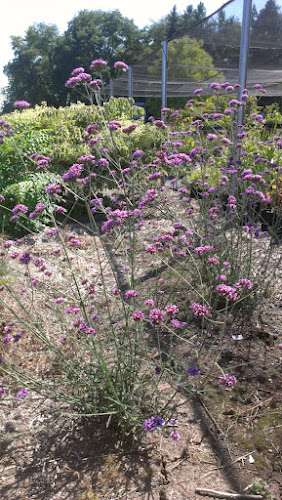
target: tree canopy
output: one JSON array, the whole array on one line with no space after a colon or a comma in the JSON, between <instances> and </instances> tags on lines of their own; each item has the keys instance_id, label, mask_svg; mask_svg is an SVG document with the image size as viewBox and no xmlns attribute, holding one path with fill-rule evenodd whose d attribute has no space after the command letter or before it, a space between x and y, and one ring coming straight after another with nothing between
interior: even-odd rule
<instances>
[{"instance_id":1,"label":"tree canopy","mask_svg":"<svg viewBox=\"0 0 282 500\"><path fill-rule=\"evenodd\" d=\"M101 56L111 64L117 60L123 60L129 64L137 63L151 65L154 71L160 73L160 44L165 39L169 40L169 56L170 76L175 77L201 79L215 70L213 66L238 68L241 25L241 20L234 15L227 15L225 8L217 15L207 19L205 5L201 1L195 8L188 4L183 13L179 13L175 5L167 16L142 29L138 28L131 19L126 18L117 10L106 12L99 10L82 10L70 21L65 32L60 34L56 26L41 23L30 26L23 37L12 36L13 59L3 69L8 78L8 84L4 91L4 111L10 111L15 100L24 99L34 104L45 101L50 105L57 106L66 104L68 92L64 85L72 69L77 66L88 68L90 61ZM252 49L250 55L250 64L262 66L277 66L282 64L282 14L276 0L267 0L265 5L259 12L254 5L252 12L251 42L256 48ZM275 46L275 50L264 50Z\"/></svg>"},{"instance_id":2,"label":"tree canopy","mask_svg":"<svg viewBox=\"0 0 282 500\"><path fill-rule=\"evenodd\" d=\"M193 81L200 81L215 77L217 74L212 58L204 49L201 42L186 36L170 41L168 45L168 77L171 79L185 79ZM159 51L152 64L150 67L150 73L155 76L157 75L161 64L162 51Z\"/></svg>"}]
</instances>

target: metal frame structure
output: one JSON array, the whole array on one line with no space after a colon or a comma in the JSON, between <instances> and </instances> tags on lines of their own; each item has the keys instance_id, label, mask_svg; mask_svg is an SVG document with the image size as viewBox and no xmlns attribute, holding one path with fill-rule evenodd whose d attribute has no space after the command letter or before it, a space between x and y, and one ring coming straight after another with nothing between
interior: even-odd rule
<instances>
[{"instance_id":1,"label":"metal frame structure","mask_svg":"<svg viewBox=\"0 0 282 500\"><path fill-rule=\"evenodd\" d=\"M239 91L239 101L242 98L243 92L246 87L247 82L248 60L250 40L251 17L252 7L252 0L244 0L243 9L242 23L241 36L240 53L239 68L239 82L240 86ZM244 110L243 105L241 105L238 114L237 125L242 126L243 122L243 118Z\"/></svg>"},{"instance_id":2,"label":"metal frame structure","mask_svg":"<svg viewBox=\"0 0 282 500\"><path fill-rule=\"evenodd\" d=\"M133 71L132 66L129 66L128 69L128 96L129 98L133 98Z\"/></svg>"},{"instance_id":3,"label":"metal frame structure","mask_svg":"<svg viewBox=\"0 0 282 500\"><path fill-rule=\"evenodd\" d=\"M252 7L252 0L243 0L242 28L241 31L240 56L239 65L239 73L238 78L240 86L239 91L239 99L241 99L243 92L246 87L248 66L248 59L250 40L251 19ZM161 104L162 108L167 106L168 75L168 41L166 40L162 42L162 69L161 92ZM244 108L241 106L238 113L237 122L238 127L242 126L243 122ZM232 2L227 2L227 4Z\"/></svg>"},{"instance_id":4,"label":"metal frame structure","mask_svg":"<svg viewBox=\"0 0 282 500\"><path fill-rule=\"evenodd\" d=\"M162 109L166 107L167 107L167 90L168 70L168 41L166 40L162 42L162 75L161 96L161 103Z\"/></svg>"},{"instance_id":5,"label":"metal frame structure","mask_svg":"<svg viewBox=\"0 0 282 500\"><path fill-rule=\"evenodd\" d=\"M168 95L179 96L185 95L193 90L194 83L190 81L168 81L168 40L164 40L161 45L162 52L161 81L153 77L149 77L150 96L161 96L161 109L167 107ZM252 0L242 0L243 4L240 47L239 68L239 72L234 70L227 69L227 79L230 73L231 81L239 82L240 86L237 98L241 99L243 92L246 87L248 67L248 58L250 42L251 19L252 11ZM110 96L117 95L126 95L133 98L136 93L141 92L140 95L144 95L142 86L145 80L141 78L139 72L133 74L133 67L129 66L127 75L116 81L111 80L108 91ZM282 87L282 70L280 75L272 75L273 71L270 70L268 79L273 82L273 77L279 88ZM241 106L238 112L237 119L237 126L240 127L243 125L244 106ZM229 0L212 14L207 17L206 20L219 12L235 0ZM206 93L210 93L209 82L207 81L200 84L205 89ZM253 69L250 75L251 82L255 78L257 82L261 75L252 75ZM165 114L161 113L163 119ZM253 94L255 89L252 89Z\"/></svg>"}]
</instances>

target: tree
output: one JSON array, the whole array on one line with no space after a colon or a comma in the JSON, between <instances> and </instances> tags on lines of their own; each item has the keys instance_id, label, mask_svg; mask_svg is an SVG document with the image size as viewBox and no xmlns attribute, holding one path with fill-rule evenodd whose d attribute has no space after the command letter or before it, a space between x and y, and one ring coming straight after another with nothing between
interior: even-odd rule
<instances>
[{"instance_id":1,"label":"tree","mask_svg":"<svg viewBox=\"0 0 282 500\"><path fill-rule=\"evenodd\" d=\"M195 24L200 22L205 18L207 14L205 6L203 2L200 2L197 6L193 13L193 21Z\"/></svg>"},{"instance_id":2,"label":"tree","mask_svg":"<svg viewBox=\"0 0 282 500\"><path fill-rule=\"evenodd\" d=\"M157 50L158 50L162 41L166 39L167 33L167 28L166 19L164 18L159 21L152 24L148 27L145 28L145 51L147 47L148 48L153 47Z\"/></svg>"},{"instance_id":3,"label":"tree","mask_svg":"<svg viewBox=\"0 0 282 500\"><path fill-rule=\"evenodd\" d=\"M258 14L253 26L253 39L266 45L268 43L266 42L275 43L276 46L280 42L281 44L282 32L282 17L279 5L276 2L276 0L268 0L264 8L262 8Z\"/></svg>"},{"instance_id":4,"label":"tree","mask_svg":"<svg viewBox=\"0 0 282 500\"><path fill-rule=\"evenodd\" d=\"M269 67L274 68L281 67L282 61L282 16L280 8L275 0L268 0L263 8L257 14L252 23L251 46L252 48L250 52L250 63L255 67Z\"/></svg>"},{"instance_id":5,"label":"tree","mask_svg":"<svg viewBox=\"0 0 282 500\"><path fill-rule=\"evenodd\" d=\"M203 49L201 42L187 37L183 37L168 43L168 75L169 79L177 79L177 78L195 81L195 82L215 77L217 73L214 67L211 56ZM161 51L150 68L150 73L155 76L159 75L159 69L161 62Z\"/></svg>"},{"instance_id":6,"label":"tree","mask_svg":"<svg viewBox=\"0 0 282 500\"><path fill-rule=\"evenodd\" d=\"M168 40L172 40L175 38L179 35L179 17L177 11L176 5L174 5L171 12L170 12L166 18L166 37Z\"/></svg>"},{"instance_id":7,"label":"tree","mask_svg":"<svg viewBox=\"0 0 282 500\"><path fill-rule=\"evenodd\" d=\"M256 5L254 5L252 6L251 21L251 28L253 31L256 21L257 21L258 13Z\"/></svg>"},{"instance_id":8,"label":"tree","mask_svg":"<svg viewBox=\"0 0 282 500\"><path fill-rule=\"evenodd\" d=\"M137 62L143 51L143 46L142 42L143 32L139 30L132 20L122 16L118 10L110 12L82 10L69 23L67 28L60 42L55 59L56 66L54 76L58 90L61 89L61 100L66 99L66 92L64 85L66 79L74 67L81 66L88 70L91 61L99 57L103 58L112 66L116 60L123 60L130 64Z\"/></svg>"},{"instance_id":9,"label":"tree","mask_svg":"<svg viewBox=\"0 0 282 500\"><path fill-rule=\"evenodd\" d=\"M12 46L14 53L14 58L5 66L4 71L8 78L8 87L5 93L6 99L5 106L6 110L10 109L13 102L18 99L25 99L33 103L39 103L44 100L51 104L56 104L57 100L56 87L53 78L54 55L59 37L57 26L41 23L30 26L23 37L12 36Z\"/></svg>"},{"instance_id":10,"label":"tree","mask_svg":"<svg viewBox=\"0 0 282 500\"><path fill-rule=\"evenodd\" d=\"M15 57L5 66L5 73L8 77L9 83L5 93L6 99L5 110L8 111L11 107L14 100L23 98L35 104L45 101L51 105L65 105L68 91L65 87L65 82L73 68L77 66L84 66L87 71L91 60L100 57L107 60L111 66L114 61L122 59L129 63L136 62L143 52L143 32L139 30L132 20L122 16L118 10L110 12L82 10L70 22L64 34L60 36L56 27L42 24L29 27L24 37L12 37L12 45Z\"/></svg>"}]
</instances>

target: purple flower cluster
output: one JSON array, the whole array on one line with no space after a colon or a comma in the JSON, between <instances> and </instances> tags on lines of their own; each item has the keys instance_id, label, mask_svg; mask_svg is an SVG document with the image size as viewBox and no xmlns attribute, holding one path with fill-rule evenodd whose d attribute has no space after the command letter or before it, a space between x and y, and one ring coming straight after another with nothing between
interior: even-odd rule
<instances>
[{"instance_id":1,"label":"purple flower cluster","mask_svg":"<svg viewBox=\"0 0 282 500\"><path fill-rule=\"evenodd\" d=\"M65 86L68 88L73 88L82 84L86 84L91 82L92 78L90 74L82 72L81 72L76 75L77 76L72 76L66 81Z\"/></svg>"},{"instance_id":2,"label":"purple flower cluster","mask_svg":"<svg viewBox=\"0 0 282 500\"><path fill-rule=\"evenodd\" d=\"M124 72L128 71L128 66L125 62L121 61L116 61L114 64L114 69L120 71Z\"/></svg>"},{"instance_id":3,"label":"purple flower cluster","mask_svg":"<svg viewBox=\"0 0 282 500\"><path fill-rule=\"evenodd\" d=\"M237 200L233 195L229 195L228 198L227 205L229 209L234 210L236 209L237 205Z\"/></svg>"},{"instance_id":4,"label":"purple flower cluster","mask_svg":"<svg viewBox=\"0 0 282 500\"><path fill-rule=\"evenodd\" d=\"M174 304L168 304L165 309L165 310L168 315L173 316L179 312L179 307Z\"/></svg>"},{"instance_id":5,"label":"purple flower cluster","mask_svg":"<svg viewBox=\"0 0 282 500\"><path fill-rule=\"evenodd\" d=\"M199 367L195 366L190 366L192 367L189 367L186 371L187 374L194 377L195 376L196 376L200 375L201 371Z\"/></svg>"},{"instance_id":6,"label":"purple flower cluster","mask_svg":"<svg viewBox=\"0 0 282 500\"><path fill-rule=\"evenodd\" d=\"M242 289L251 290L254 286L253 282L249 279L245 278L241 278L237 283L235 283L234 287L238 289Z\"/></svg>"},{"instance_id":7,"label":"purple flower cluster","mask_svg":"<svg viewBox=\"0 0 282 500\"><path fill-rule=\"evenodd\" d=\"M207 140L210 142L212 142L218 139L218 136L216 134L212 133L208 133L207 136Z\"/></svg>"},{"instance_id":8,"label":"purple flower cluster","mask_svg":"<svg viewBox=\"0 0 282 500\"><path fill-rule=\"evenodd\" d=\"M68 306L64 309L64 312L67 314L73 315L76 315L80 313L80 308L78 306L72 305L70 305Z\"/></svg>"},{"instance_id":9,"label":"purple flower cluster","mask_svg":"<svg viewBox=\"0 0 282 500\"><path fill-rule=\"evenodd\" d=\"M78 162L81 163L89 163L90 165L94 165L96 161L96 157L94 155L90 154L85 154L78 158Z\"/></svg>"},{"instance_id":10,"label":"purple flower cluster","mask_svg":"<svg viewBox=\"0 0 282 500\"><path fill-rule=\"evenodd\" d=\"M96 123L90 123L85 129L84 131L87 138L88 137L92 135L95 134L99 131L99 125Z\"/></svg>"},{"instance_id":11,"label":"purple flower cluster","mask_svg":"<svg viewBox=\"0 0 282 500\"><path fill-rule=\"evenodd\" d=\"M220 259L216 256L209 256L208 259L208 263L212 265L216 265L216 266L220 264Z\"/></svg>"},{"instance_id":12,"label":"purple flower cluster","mask_svg":"<svg viewBox=\"0 0 282 500\"><path fill-rule=\"evenodd\" d=\"M134 321L142 321L145 317L145 313L144 315L143 311L139 310L135 310L132 314L132 317Z\"/></svg>"},{"instance_id":13,"label":"purple flower cluster","mask_svg":"<svg viewBox=\"0 0 282 500\"><path fill-rule=\"evenodd\" d=\"M132 153L132 158L135 160L141 159L145 154L143 150L137 149Z\"/></svg>"},{"instance_id":14,"label":"purple flower cluster","mask_svg":"<svg viewBox=\"0 0 282 500\"><path fill-rule=\"evenodd\" d=\"M82 245L81 241L78 237L74 236L70 236L68 239L68 242L69 246L73 247L74 248L80 248Z\"/></svg>"},{"instance_id":15,"label":"purple flower cluster","mask_svg":"<svg viewBox=\"0 0 282 500\"><path fill-rule=\"evenodd\" d=\"M185 153L183 153L177 152L179 153L174 153L167 155L166 153L161 156L161 158L164 163L165 164L169 166L180 166L190 164L192 160L191 161L191 156Z\"/></svg>"},{"instance_id":16,"label":"purple flower cluster","mask_svg":"<svg viewBox=\"0 0 282 500\"><path fill-rule=\"evenodd\" d=\"M150 310L149 314L149 318L153 324L159 324L164 321L165 317L165 312L158 308L154 308Z\"/></svg>"},{"instance_id":17,"label":"purple flower cluster","mask_svg":"<svg viewBox=\"0 0 282 500\"><path fill-rule=\"evenodd\" d=\"M64 182L74 181L75 180L80 177L84 169L84 166L85 165L76 163L77 164L73 164L63 175L62 178Z\"/></svg>"},{"instance_id":18,"label":"purple flower cluster","mask_svg":"<svg viewBox=\"0 0 282 500\"><path fill-rule=\"evenodd\" d=\"M61 215L65 214L67 212L66 208L65 208L61 206L57 206L55 207L54 208L54 213Z\"/></svg>"},{"instance_id":19,"label":"purple flower cluster","mask_svg":"<svg viewBox=\"0 0 282 500\"><path fill-rule=\"evenodd\" d=\"M216 292L227 299L228 300L232 302L234 302L239 299L239 295L238 291L235 287L224 284L220 284L215 287Z\"/></svg>"},{"instance_id":20,"label":"purple flower cluster","mask_svg":"<svg viewBox=\"0 0 282 500\"><path fill-rule=\"evenodd\" d=\"M197 96L202 94L203 92L203 88L196 88L193 92L194 95Z\"/></svg>"},{"instance_id":21,"label":"purple flower cluster","mask_svg":"<svg viewBox=\"0 0 282 500\"><path fill-rule=\"evenodd\" d=\"M46 193L50 195L60 194L62 191L62 186L60 184L56 183L51 183L47 185L45 189Z\"/></svg>"},{"instance_id":22,"label":"purple flower cluster","mask_svg":"<svg viewBox=\"0 0 282 500\"><path fill-rule=\"evenodd\" d=\"M28 208L26 205L22 204L18 204L14 206L12 210L12 215L11 220L15 221L16 220L20 218L22 216L28 213Z\"/></svg>"},{"instance_id":23,"label":"purple flower cluster","mask_svg":"<svg viewBox=\"0 0 282 500\"><path fill-rule=\"evenodd\" d=\"M22 110L27 109L31 107L31 105L28 101L22 100L18 100L14 102L14 108L20 110Z\"/></svg>"},{"instance_id":24,"label":"purple flower cluster","mask_svg":"<svg viewBox=\"0 0 282 500\"><path fill-rule=\"evenodd\" d=\"M185 329L187 326L187 322L184 322L179 320L175 318L173 318L170 323L173 328L181 330Z\"/></svg>"},{"instance_id":25,"label":"purple flower cluster","mask_svg":"<svg viewBox=\"0 0 282 500\"><path fill-rule=\"evenodd\" d=\"M28 265L30 263L31 259L31 255L28 252L24 252L19 255L19 262L22 264Z\"/></svg>"},{"instance_id":26,"label":"purple flower cluster","mask_svg":"<svg viewBox=\"0 0 282 500\"><path fill-rule=\"evenodd\" d=\"M135 290L127 290L124 295L124 296L126 300L137 297L140 294Z\"/></svg>"},{"instance_id":27,"label":"purple flower cluster","mask_svg":"<svg viewBox=\"0 0 282 500\"><path fill-rule=\"evenodd\" d=\"M254 183L260 183L265 184L265 180L264 180L262 175L258 174L253 174L252 170L251 169L247 169L242 172L241 176L244 181L250 181ZM258 159L255 160L258 161Z\"/></svg>"},{"instance_id":28,"label":"purple flower cluster","mask_svg":"<svg viewBox=\"0 0 282 500\"><path fill-rule=\"evenodd\" d=\"M109 166L109 160L108 160L105 158L101 158L97 161L97 165L102 168L108 168Z\"/></svg>"},{"instance_id":29,"label":"purple flower cluster","mask_svg":"<svg viewBox=\"0 0 282 500\"><path fill-rule=\"evenodd\" d=\"M131 124L127 126L123 128L122 127L122 132L126 134L129 134L133 132L137 127L137 125L135 124Z\"/></svg>"},{"instance_id":30,"label":"purple flower cluster","mask_svg":"<svg viewBox=\"0 0 282 500\"><path fill-rule=\"evenodd\" d=\"M141 209L145 208L146 206L150 204L155 200L158 195L156 189L152 188L153 189L148 189L141 199L138 204L138 208Z\"/></svg>"},{"instance_id":31,"label":"purple flower cluster","mask_svg":"<svg viewBox=\"0 0 282 500\"><path fill-rule=\"evenodd\" d=\"M110 211L108 213L109 218L102 224L101 229L103 233L106 233L110 231L115 227L120 226L129 218L138 219L143 215L142 211L140 209L136 208L137 209L130 210L126 210L118 209Z\"/></svg>"},{"instance_id":32,"label":"purple flower cluster","mask_svg":"<svg viewBox=\"0 0 282 500\"><path fill-rule=\"evenodd\" d=\"M149 432L154 431L161 428L165 425L165 421L162 417L157 415L158 416L152 416L144 421L143 426L144 430Z\"/></svg>"},{"instance_id":33,"label":"purple flower cluster","mask_svg":"<svg viewBox=\"0 0 282 500\"><path fill-rule=\"evenodd\" d=\"M46 205L42 202L38 202L35 207L33 213L32 211L29 215L29 219L33 220L39 216L39 215L43 213L43 212L46 208Z\"/></svg>"},{"instance_id":34,"label":"purple flower cluster","mask_svg":"<svg viewBox=\"0 0 282 500\"><path fill-rule=\"evenodd\" d=\"M164 122L165 121L159 120L154 120L153 123L157 128L162 129L166 129L167 127Z\"/></svg>"},{"instance_id":35,"label":"purple flower cluster","mask_svg":"<svg viewBox=\"0 0 282 500\"><path fill-rule=\"evenodd\" d=\"M105 70L108 64L104 59L100 58L93 60L90 65L90 69L96 71L101 71Z\"/></svg>"},{"instance_id":36,"label":"purple flower cluster","mask_svg":"<svg viewBox=\"0 0 282 500\"><path fill-rule=\"evenodd\" d=\"M93 327L91 327L88 325L83 321L77 320L79 321L74 323L76 324L74 326L78 328L79 332L83 333L87 335L96 335L96 329Z\"/></svg>"},{"instance_id":37,"label":"purple flower cluster","mask_svg":"<svg viewBox=\"0 0 282 500\"><path fill-rule=\"evenodd\" d=\"M264 94L267 92L265 88L264 88L262 84L257 83L257 84L254 85L254 89L258 90L259 91Z\"/></svg>"},{"instance_id":38,"label":"purple flower cluster","mask_svg":"<svg viewBox=\"0 0 282 500\"><path fill-rule=\"evenodd\" d=\"M224 386L229 388L234 386L237 382L237 380L236 376L232 374L227 373L222 375L219 378L219 383Z\"/></svg>"},{"instance_id":39,"label":"purple flower cluster","mask_svg":"<svg viewBox=\"0 0 282 500\"><path fill-rule=\"evenodd\" d=\"M121 128L121 123L119 121L115 120L112 120L108 122L108 126L111 131L115 131Z\"/></svg>"},{"instance_id":40,"label":"purple flower cluster","mask_svg":"<svg viewBox=\"0 0 282 500\"><path fill-rule=\"evenodd\" d=\"M74 68L71 73L71 77L72 76L74 77L79 75L80 74L85 72L85 69L82 67L76 67L78 68Z\"/></svg>"},{"instance_id":41,"label":"purple flower cluster","mask_svg":"<svg viewBox=\"0 0 282 500\"><path fill-rule=\"evenodd\" d=\"M193 314L196 318L200 318L209 317L211 314L211 310L209 306L194 302L195 303L192 303L190 307Z\"/></svg>"},{"instance_id":42,"label":"purple flower cluster","mask_svg":"<svg viewBox=\"0 0 282 500\"><path fill-rule=\"evenodd\" d=\"M12 135L12 128L9 123L2 119L0 119L0 144L2 144L4 140L4 138Z\"/></svg>"},{"instance_id":43,"label":"purple flower cluster","mask_svg":"<svg viewBox=\"0 0 282 500\"><path fill-rule=\"evenodd\" d=\"M213 251L214 251L214 247L210 245L204 245L202 246L201 246L194 248L194 253L195 253L200 256L204 255Z\"/></svg>"},{"instance_id":44,"label":"purple flower cluster","mask_svg":"<svg viewBox=\"0 0 282 500\"><path fill-rule=\"evenodd\" d=\"M30 158L36 163L38 171L39 170L44 170L48 168L50 164L51 160L51 158L47 156L36 153L33 153Z\"/></svg>"},{"instance_id":45,"label":"purple flower cluster","mask_svg":"<svg viewBox=\"0 0 282 500\"><path fill-rule=\"evenodd\" d=\"M102 80L98 79L95 79L90 81L89 86L95 91L100 91L102 87Z\"/></svg>"},{"instance_id":46,"label":"purple flower cluster","mask_svg":"<svg viewBox=\"0 0 282 500\"><path fill-rule=\"evenodd\" d=\"M58 228L54 227L55 228L50 228L46 229L45 233L44 233L48 238L52 238L57 236L59 233L59 232Z\"/></svg>"},{"instance_id":47,"label":"purple flower cluster","mask_svg":"<svg viewBox=\"0 0 282 500\"><path fill-rule=\"evenodd\" d=\"M22 388L20 389L19 389L16 395L16 399L19 400L26 398L28 396L29 392L27 388Z\"/></svg>"}]
</instances>

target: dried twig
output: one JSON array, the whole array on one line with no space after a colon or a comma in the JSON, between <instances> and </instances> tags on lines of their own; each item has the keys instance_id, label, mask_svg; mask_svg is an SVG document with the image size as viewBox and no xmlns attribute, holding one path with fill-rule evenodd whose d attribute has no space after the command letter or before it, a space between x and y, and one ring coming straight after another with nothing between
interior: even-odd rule
<instances>
[{"instance_id":1,"label":"dried twig","mask_svg":"<svg viewBox=\"0 0 282 500\"><path fill-rule=\"evenodd\" d=\"M215 471L228 468L229 467L231 467L236 463L244 460L249 456L255 453L255 450L252 451L247 453L233 460L229 463L215 468L210 470L208 473L203 476L203 478L205 478L212 474Z\"/></svg>"},{"instance_id":2,"label":"dried twig","mask_svg":"<svg viewBox=\"0 0 282 500\"><path fill-rule=\"evenodd\" d=\"M167 467L167 463L163 454L161 456L161 468L160 472L163 477L164 484L169 484L170 480L169 482Z\"/></svg>"},{"instance_id":3,"label":"dried twig","mask_svg":"<svg viewBox=\"0 0 282 500\"><path fill-rule=\"evenodd\" d=\"M198 488L194 490L196 494L204 496L208 496L216 498L240 500L263 500L263 496L259 495L244 494L232 493L207 489Z\"/></svg>"},{"instance_id":4,"label":"dried twig","mask_svg":"<svg viewBox=\"0 0 282 500\"><path fill-rule=\"evenodd\" d=\"M187 457L183 457L174 464L169 467L168 469L169 473L170 473L177 468L185 461L187 460Z\"/></svg>"},{"instance_id":5,"label":"dried twig","mask_svg":"<svg viewBox=\"0 0 282 500\"><path fill-rule=\"evenodd\" d=\"M225 433L224 432L220 427L219 425L204 402L200 396L198 396L197 399L201 405L212 422L217 432L220 436L224 437Z\"/></svg>"}]
</instances>

